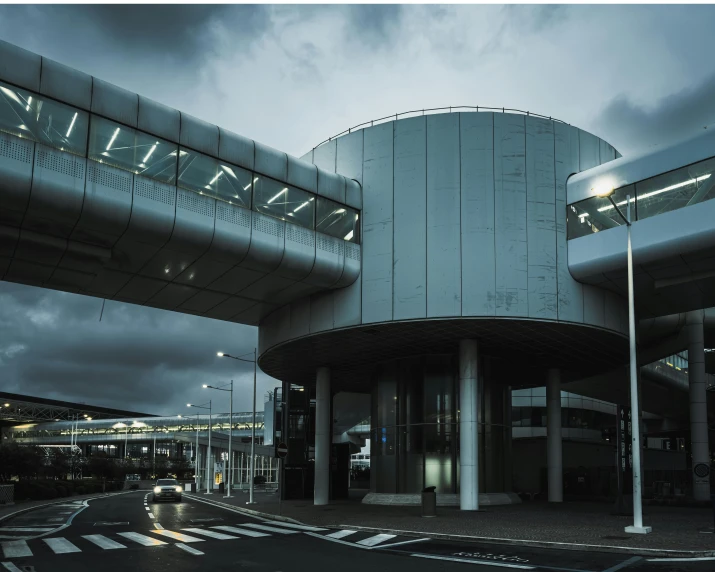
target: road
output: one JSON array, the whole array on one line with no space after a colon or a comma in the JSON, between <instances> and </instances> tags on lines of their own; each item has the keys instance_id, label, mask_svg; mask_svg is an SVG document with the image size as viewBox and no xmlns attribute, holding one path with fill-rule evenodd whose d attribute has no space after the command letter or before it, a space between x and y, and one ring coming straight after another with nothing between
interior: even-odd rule
<instances>
[{"instance_id":1,"label":"road","mask_svg":"<svg viewBox=\"0 0 715 572\"><path fill-rule=\"evenodd\" d=\"M667 571L678 572L713 571L715 559L700 561L661 561L635 556L597 552L541 549L483 544L449 542L338 529L321 528L259 519L212 503L222 500L219 495L184 495L183 502L153 503L146 490L103 496L85 501L70 501L20 514L0 523L0 572L57 572L70 571L134 572L233 571L243 569L276 572L290 572L335 570L341 572L398 572L406 569L411 572L460 571L494 572L498 570L553 570L567 572Z\"/></svg>"}]
</instances>

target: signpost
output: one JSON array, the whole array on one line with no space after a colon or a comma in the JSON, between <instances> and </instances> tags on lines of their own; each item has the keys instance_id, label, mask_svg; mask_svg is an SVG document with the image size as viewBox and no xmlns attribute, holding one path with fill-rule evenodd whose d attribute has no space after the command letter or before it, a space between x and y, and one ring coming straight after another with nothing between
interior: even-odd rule
<instances>
[{"instance_id":1,"label":"signpost","mask_svg":"<svg viewBox=\"0 0 715 572\"><path fill-rule=\"evenodd\" d=\"M276 451L278 459L278 482L279 490L278 488L279 500L279 515L281 515L282 509L282 492L283 486L282 469L283 459L287 458L288 450L287 446L283 441L277 445Z\"/></svg>"}]
</instances>

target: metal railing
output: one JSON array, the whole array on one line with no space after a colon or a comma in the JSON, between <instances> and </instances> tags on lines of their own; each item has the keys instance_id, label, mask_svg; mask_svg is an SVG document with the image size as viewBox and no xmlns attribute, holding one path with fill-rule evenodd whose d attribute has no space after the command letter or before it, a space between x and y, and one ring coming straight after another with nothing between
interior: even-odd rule
<instances>
[{"instance_id":1,"label":"metal railing","mask_svg":"<svg viewBox=\"0 0 715 572\"><path fill-rule=\"evenodd\" d=\"M447 107L432 108L408 111L394 114L362 123L348 129L317 144L312 150L313 150L342 136L363 128L374 125L391 121L396 121L402 118L422 116L447 110L448 113L459 112L488 112L517 113L529 116L541 118L562 123L566 125L571 125L556 118L518 109L481 106L451 106Z\"/></svg>"},{"instance_id":2,"label":"metal railing","mask_svg":"<svg viewBox=\"0 0 715 572\"><path fill-rule=\"evenodd\" d=\"M10 505L14 504L14 485L0 485L0 505Z\"/></svg>"}]
</instances>

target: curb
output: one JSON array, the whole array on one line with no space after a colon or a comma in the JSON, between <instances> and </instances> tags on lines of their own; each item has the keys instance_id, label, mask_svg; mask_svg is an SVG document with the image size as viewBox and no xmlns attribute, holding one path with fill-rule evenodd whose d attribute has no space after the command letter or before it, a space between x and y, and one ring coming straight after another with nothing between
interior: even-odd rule
<instances>
[{"instance_id":1,"label":"curb","mask_svg":"<svg viewBox=\"0 0 715 572\"><path fill-rule=\"evenodd\" d=\"M71 500L94 500L100 498L105 498L109 496L113 496L115 494L121 494L136 491L114 491L111 493L104 493L97 496L90 496L78 495L71 497L66 497L47 503L24 508L0 517L0 522L1 522L17 515L34 510L58 504L66 503ZM85 498L77 498L82 496Z\"/></svg>"},{"instance_id":2,"label":"curb","mask_svg":"<svg viewBox=\"0 0 715 572\"><path fill-rule=\"evenodd\" d=\"M577 551L602 552L630 554L642 556L679 557L715 557L715 550L702 550L698 551L678 550L654 549L620 546L568 543L557 542L484 537L450 534L388 529L347 525L340 525L339 528L368 532L378 532L413 537L423 537L428 536L435 540L449 540L453 541L522 546L527 547Z\"/></svg>"},{"instance_id":3,"label":"curb","mask_svg":"<svg viewBox=\"0 0 715 572\"><path fill-rule=\"evenodd\" d=\"M244 508L236 505L199 497L191 493L184 493L184 495L195 500L223 508L229 509L257 518L268 520L273 520L295 524L305 524L292 518L291 518Z\"/></svg>"}]
</instances>

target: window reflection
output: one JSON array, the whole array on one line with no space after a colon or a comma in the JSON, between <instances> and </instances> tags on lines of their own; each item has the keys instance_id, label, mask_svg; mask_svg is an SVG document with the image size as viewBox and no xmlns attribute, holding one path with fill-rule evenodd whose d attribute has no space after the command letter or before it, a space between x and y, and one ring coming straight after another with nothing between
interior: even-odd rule
<instances>
[{"instance_id":1,"label":"window reflection","mask_svg":"<svg viewBox=\"0 0 715 572\"><path fill-rule=\"evenodd\" d=\"M176 165L178 149L178 145L159 139L153 136L97 116L92 116L90 129L89 158L99 162L107 164L167 183L174 183L176 176Z\"/></svg>"},{"instance_id":2,"label":"window reflection","mask_svg":"<svg viewBox=\"0 0 715 572\"><path fill-rule=\"evenodd\" d=\"M0 131L31 140L82 156L86 156L86 145L88 114L63 104L43 98L31 93L0 82Z\"/></svg>"},{"instance_id":3,"label":"window reflection","mask_svg":"<svg viewBox=\"0 0 715 572\"><path fill-rule=\"evenodd\" d=\"M638 200L638 218L643 219L715 198L715 177L711 176L715 170L715 158L713 158L637 183L636 188Z\"/></svg>"},{"instance_id":4,"label":"window reflection","mask_svg":"<svg viewBox=\"0 0 715 572\"><path fill-rule=\"evenodd\" d=\"M569 240L612 228L625 224L625 222L608 198L595 197L567 206L567 235ZM624 215L627 216L627 196L631 196L631 220L636 220L635 205L635 192L633 184L616 190L612 196L613 200Z\"/></svg>"},{"instance_id":5,"label":"window reflection","mask_svg":"<svg viewBox=\"0 0 715 572\"><path fill-rule=\"evenodd\" d=\"M284 183L255 174L254 179L254 210L267 215L291 222L307 228L313 229L314 222L315 196L305 191L288 186Z\"/></svg>"},{"instance_id":6,"label":"window reflection","mask_svg":"<svg viewBox=\"0 0 715 572\"><path fill-rule=\"evenodd\" d=\"M317 197L317 206L316 231L346 240L352 242L358 242L358 222L359 216L357 212L338 203L321 197Z\"/></svg>"},{"instance_id":7,"label":"window reflection","mask_svg":"<svg viewBox=\"0 0 715 572\"><path fill-rule=\"evenodd\" d=\"M186 149L180 149L178 186L192 191L247 208L250 208L251 202L252 173L236 166L226 164L214 158Z\"/></svg>"}]
</instances>

